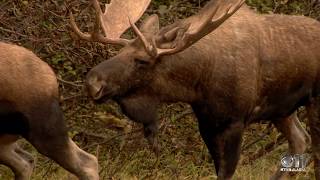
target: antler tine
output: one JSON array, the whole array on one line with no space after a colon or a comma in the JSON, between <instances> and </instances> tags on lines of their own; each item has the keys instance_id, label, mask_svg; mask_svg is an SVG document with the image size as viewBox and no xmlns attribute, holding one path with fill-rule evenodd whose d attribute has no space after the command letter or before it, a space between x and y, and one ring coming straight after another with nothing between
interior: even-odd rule
<instances>
[{"instance_id":1,"label":"antler tine","mask_svg":"<svg viewBox=\"0 0 320 180\"><path fill-rule=\"evenodd\" d=\"M89 34L87 33L83 33L77 25L75 21L75 19L72 12L69 13L70 19L71 27L76 34L82 39L88 41L98 42L106 44L115 44L124 45L128 44L129 40L120 38L114 39L107 38L106 35L105 31L103 28L105 36L101 35L99 30L101 26L105 27L104 26L102 18L102 11L97 0L93 0L93 5L96 11L96 18L93 31Z\"/></svg>"},{"instance_id":2,"label":"antler tine","mask_svg":"<svg viewBox=\"0 0 320 180\"><path fill-rule=\"evenodd\" d=\"M70 19L71 27L76 34L82 39L86 40L87 41L91 41L92 39L91 35L86 33L83 33L78 27L75 21L75 19L72 12L70 11L69 15Z\"/></svg>"},{"instance_id":3,"label":"antler tine","mask_svg":"<svg viewBox=\"0 0 320 180\"><path fill-rule=\"evenodd\" d=\"M99 4L98 0L92 0L92 3L96 13L96 22L94 27L94 31L93 35L98 35L99 33L99 29L102 28L104 34L104 38L109 42L106 43L115 44L125 45L129 43L129 40L121 38L113 38L115 39L108 38L108 36L105 23L103 19L103 17L106 13L107 12L103 13ZM101 36L100 34L99 36Z\"/></svg>"},{"instance_id":4,"label":"antler tine","mask_svg":"<svg viewBox=\"0 0 320 180\"><path fill-rule=\"evenodd\" d=\"M221 24L227 19L231 16L244 4L245 0L239 0L236 4L236 5L230 12L230 8L231 9L233 5L229 5L229 7L224 11L226 12L211 22L213 25L218 26Z\"/></svg>"},{"instance_id":5,"label":"antler tine","mask_svg":"<svg viewBox=\"0 0 320 180\"><path fill-rule=\"evenodd\" d=\"M151 44L150 44L143 34L138 28L135 24L135 23L132 22L129 16L128 15L128 19L131 26L135 33L142 42L144 46L145 49L150 56L155 56L155 52L153 47L155 47Z\"/></svg>"},{"instance_id":6,"label":"antler tine","mask_svg":"<svg viewBox=\"0 0 320 180\"><path fill-rule=\"evenodd\" d=\"M99 16L101 23L102 28L105 34L107 34L109 38L114 39L120 38L120 37L127 29L131 27L130 23L128 20L128 16L130 16L130 20L134 23L138 21L139 19L143 14L147 8L151 1L152 0L110 0L110 3L105 5L105 10L102 14L101 9L97 1L99 0L92 0L94 3L96 8L100 15Z\"/></svg>"},{"instance_id":7,"label":"antler tine","mask_svg":"<svg viewBox=\"0 0 320 180\"><path fill-rule=\"evenodd\" d=\"M196 28L196 32L192 32L192 28L191 27L189 31L188 29L188 34L194 34L199 33L200 30L201 32L207 34L208 32L206 31L209 31L210 32L218 27L226 20L231 16L242 6L245 1L246 0L239 0L236 4L234 8L230 11L230 9L235 5L230 4L225 10L223 14L222 14L218 17L214 19L213 18L216 14L221 5L221 3L216 5L214 10L212 10L211 14L207 16L206 22L205 20L204 23L201 24L199 28ZM209 9L209 5L207 8ZM205 13L205 10L204 11Z\"/></svg>"},{"instance_id":8,"label":"antler tine","mask_svg":"<svg viewBox=\"0 0 320 180\"><path fill-rule=\"evenodd\" d=\"M161 55L165 55L172 54L179 52L187 48L217 28L225 21L231 16L244 4L245 0L240 0L235 4L227 6L227 7L221 15L214 19L212 18L216 15L222 4L226 2L225 0L211 0L199 13L195 15L181 21L168 26L161 29L159 34L153 39L153 46L155 47L157 56ZM165 44L171 44L171 48L167 46L169 45L165 45L165 48L160 48L156 46L156 42L160 42L159 41Z\"/></svg>"},{"instance_id":9,"label":"antler tine","mask_svg":"<svg viewBox=\"0 0 320 180\"><path fill-rule=\"evenodd\" d=\"M107 35L104 24L102 17L103 17L103 14L98 1L96 0L92 0L92 3L95 10L96 16L96 20L95 29L96 27L98 28L102 27L103 33L104 31L105 36L107 36Z\"/></svg>"}]
</instances>

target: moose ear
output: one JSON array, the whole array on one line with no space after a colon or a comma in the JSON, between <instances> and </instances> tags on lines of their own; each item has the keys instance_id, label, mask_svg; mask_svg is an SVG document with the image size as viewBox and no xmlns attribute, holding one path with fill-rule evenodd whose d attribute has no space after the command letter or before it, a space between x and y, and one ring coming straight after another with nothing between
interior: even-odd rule
<instances>
[{"instance_id":1,"label":"moose ear","mask_svg":"<svg viewBox=\"0 0 320 180\"><path fill-rule=\"evenodd\" d=\"M159 32L159 19L157 15L155 14L154 14L150 16L145 19L142 24L140 28L140 29L143 34L155 34Z\"/></svg>"}]
</instances>

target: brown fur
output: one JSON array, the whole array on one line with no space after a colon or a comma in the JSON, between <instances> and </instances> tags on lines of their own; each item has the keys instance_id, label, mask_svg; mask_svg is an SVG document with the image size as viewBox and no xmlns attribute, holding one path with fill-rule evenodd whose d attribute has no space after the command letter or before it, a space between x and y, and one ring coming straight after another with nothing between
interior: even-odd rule
<instances>
[{"instance_id":1,"label":"brown fur","mask_svg":"<svg viewBox=\"0 0 320 180\"><path fill-rule=\"evenodd\" d=\"M58 101L58 85L55 74L47 64L30 51L15 45L0 42L0 163L8 166L13 170L16 179L25 180L30 178L33 167L33 157L28 153L20 148L16 142L21 135L32 144L41 153L54 160L63 167L73 173L81 179L86 180L90 179L94 180L98 179L98 169L97 159L92 155L85 152L75 145L75 143L68 137L66 125Z\"/></svg>"},{"instance_id":2,"label":"brown fur","mask_svg":"<svg viewBox=\"0 0 320 180\"><path fill-rule=\"evenodd\" d=\"M36 99L45 98L44 100L47 100L47 98L58 98L58 86L55 74L49 66L45 62L40 60L37 56L30 51L27 51L18 46L7 44L0 42L0 85L1 89L0 94L0 101L3 100L10 102L18 109L22 111L32 107L32 105ZM19 80L19 83L16 81Z\"/></svg>"},{"instance_id":3,"label":"brown fur","mask_svg":"<svg viewBox=\"0 0 320 180\"><path fill-rule=\"evenodd\" d=\"M174 102L181 101L190 103L198 119L201 134L214 160L219 179L231 179L239 157L239 149L243 130L249 123L264 120L269 120L275 123L283 121L300 106L312 103L312 99L320 94L320 23L313 19L301 16L275 15L260 15L254 12L245 5L219 27L180 53L152 58L146 51L138 38L121 50L118 55L96 66L88 73L86 82L89 92L94 99L102 101L109 98L115 99L121 106L125 114L135 121L142 122L145 126L146 135L152 142L157 130L157 115L156 108L160 102ZM153 36L160 36L164 28L160 30L157 16L150 16L140 28L147 40L151 40ZM320 145L320 130L314 129L311 134L314 148L314 154L320 154L316 147ZM312 122L320 122L317 113L313 113ZM318 165L316 165L316 177L320 180L320 173ZM167 46L160 41L157 46ZM320 155L316 162L320 161ZM310 110L316 108L306 108Z\"/></svg>"}]
</instances>

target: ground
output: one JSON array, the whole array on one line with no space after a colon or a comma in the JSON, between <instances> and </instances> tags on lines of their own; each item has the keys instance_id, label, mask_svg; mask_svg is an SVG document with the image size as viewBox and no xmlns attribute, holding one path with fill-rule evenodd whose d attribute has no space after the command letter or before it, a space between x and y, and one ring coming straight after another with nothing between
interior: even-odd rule
<instances>
[{"instance_id":1,"label":"ground","mask_svg":"<svg viewBox=\"0 0 320 180\"><path fill-rule=\"evenodd\" d=\"M200 137L197 127L197 122L188 105L180 103L164 105L160 110L161 116L161 121L159 142L161 147L161 152L158 157L154 154L148 146L141 131L141 125L129 121L121 112L116 104L111 101L102 105L93 104L87 96L83 89L83 80L85 75L93 66L117 53L119 47L86 42L77 40L69 27L68 11L73 11L77 18L78 23L84 31L91 30L93 23L92 11L87 1L65 0L49 0L45 1L27 0L0 0L0 40L21 45L31 50L52 66L58 77L60 85L61 102L70 130L69 134L77 143L80 147L98 156L100 167L100 173L101 179L216 179L212 161L204 144ZM280 164L280 159L287 149L287 143L279 133L271 126L267 124L253 124L246 131L243 143L242 154L234 179L268 179ZM274 13L297 14L308 16L320 20L320 5L318 0L246 0L248 4L261 13ZM197 12L206 1L202 0L177 0L173 1L153 0L151 6L147 9L147 14L156 13L160 15L161 24L164 25ZM30 151L37 158L32 180L48 179L52 180L61 179L69 179L73 177L49 159L41 155L26 142L21 140L22 146ZM296 174L292 179L313 179L312 163L305 172ZM13 173L4 166L0 166L0 180L13 179ZM129 32L125 35L129 37L133 34Z\"/></svg>"}]
</instances>

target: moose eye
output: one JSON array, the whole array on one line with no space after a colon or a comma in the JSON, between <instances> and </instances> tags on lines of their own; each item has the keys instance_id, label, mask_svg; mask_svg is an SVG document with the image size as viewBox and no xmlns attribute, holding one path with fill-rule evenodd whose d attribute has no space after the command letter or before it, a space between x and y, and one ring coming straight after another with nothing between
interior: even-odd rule
<instances>
[{"instance_id":1,"label":"moose eye","mask_svg":"<svg viewBox=\"0 0 320 180\"><path fill-rule=\"evenodd\" d=\"M135 58L134 60L137 65L142 65L143 66L148 65L151 63L149 61Z\"/></svg>"}]
</instances>

